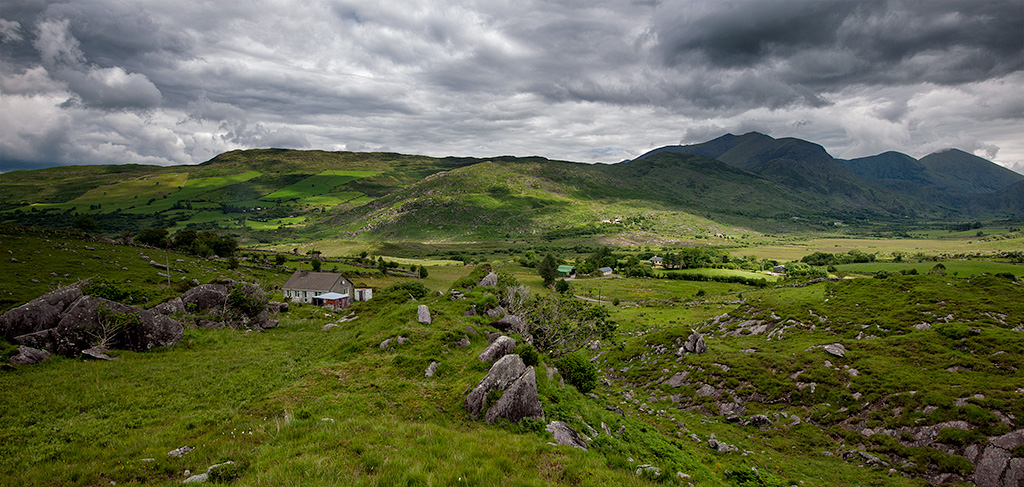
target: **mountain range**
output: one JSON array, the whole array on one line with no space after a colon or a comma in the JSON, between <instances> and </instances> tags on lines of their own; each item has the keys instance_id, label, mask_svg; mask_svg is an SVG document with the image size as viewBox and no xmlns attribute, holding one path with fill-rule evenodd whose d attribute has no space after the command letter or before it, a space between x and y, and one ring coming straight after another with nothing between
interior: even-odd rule
<instances>
[{"instance_id":1,"label":"mountain range","mask_svg":"<svg viewBox=\"0 0 1024 487\"><path fill-rule=\"evenodd\" d=\"M586 164L533 157L443 158L387 153L362 153L265 149L230 151L196 166L73 166L0 174L0 222L69 228L82 214L92 219L104 233L119 233L148 227L222 229L264 240L337 236L356 239L457 241L461 240L538 238L549 239L619 233L665 235L716 233L729 226L774 231L796 221L830 225L835 222L957 221L1024 217L1024 176L955 148L918 159L894 151L852 160L835 159L819 144L793 138L775 138L754 132L738 136L730 134L700 144L662 147L619 164Z\"/></svg>"}]
</instances>

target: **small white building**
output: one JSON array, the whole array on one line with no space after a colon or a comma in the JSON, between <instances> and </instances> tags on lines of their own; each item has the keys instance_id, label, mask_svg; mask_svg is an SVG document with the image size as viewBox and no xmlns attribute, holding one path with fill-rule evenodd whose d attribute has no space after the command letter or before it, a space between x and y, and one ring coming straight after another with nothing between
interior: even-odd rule
<instances>
[{"instance_id":1,"label":"small white building","mask_svg":"<svg viewBox=\"0 0 1024 487\"><path fill-rule=\"evenodd\" d=\"M372 299L373 292L372 288L354 288L354 301L368 301Z\"/></svg>"},{"instance_id":2,"label":"small white building","mask_svg":"<svg viewBox=\"0 0 1024 487\"><path fill-rule=\"evenodd\" d=\"M613 274L614 270L610 267L603 267L599 268L599 270L602 275L607 276Z\"/></svg>"}]
</instances>

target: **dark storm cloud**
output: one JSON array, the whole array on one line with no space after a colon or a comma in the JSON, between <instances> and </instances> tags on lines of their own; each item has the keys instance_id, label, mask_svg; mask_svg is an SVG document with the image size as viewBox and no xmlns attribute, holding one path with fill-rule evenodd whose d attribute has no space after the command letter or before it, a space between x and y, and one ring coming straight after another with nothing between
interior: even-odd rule
<instances>
[{"instance_id":1,"label":"dark storm cloud","mask_svg":"<svg viewBox=\"0 0 1024 487\"><path fill-rule=\"evenodd\" d=\"M852 84L932 83L955 84L983 80L1021 70L1024 65L1024 4L1018 1L996 2L968 1L837 1L794 0L777 2L716 2L703 9L684 6L671 10L657 19L651 32L659 39L656 48L666 66L677 68L694 64L719 68L752 70L762 75L821 90L833 90Z\"/></svg>"},{"instance_id":2,"label":"dark storm cloud","mask_svg":"<svg viewBox=\"0 0 1024 487\"><path fill-rule=\"evenodd\" d=\"M1024 8L1022 2L835 0L654 1L586 0L500 2L409 0L349 0L210 2L8 0L0 12L0 171L33 163L196 163L229 149L272 146L302 148L388 150L435 155L537 154L562 159L619 161L657 145L703 141L729 131L756 130L819 141L839 156L867 156L871 151L898 150L914 153L956 145L987 155L999 154L1007 164L1024 161L1024 145L1019 140L1024 103L1017 92L1024 79Z\"/></svg>"}]
</instances>

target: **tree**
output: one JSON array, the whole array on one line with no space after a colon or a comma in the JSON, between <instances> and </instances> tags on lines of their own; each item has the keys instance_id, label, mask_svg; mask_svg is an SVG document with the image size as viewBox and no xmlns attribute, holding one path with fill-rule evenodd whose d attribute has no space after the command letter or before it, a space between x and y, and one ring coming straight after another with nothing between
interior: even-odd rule
<instances>
[{"instance_id":1,"label":"tree","mask_svg":"<svg viewBox=\"0 0 1024 487\"><path fill-rule=\"evenodd\" d=\"M277 254L275 257L275 264L279 266L284 265L287 259L286 258L283 254Z\"/></svg>"},{"instance_id":2,"label":"tree","mask_svg":"<svg viewBox=\"0 0 1024 487\"><path fill-rule=\"evenodd\" d=\"M95 231L98 229L97 225L94 220L90 217L85 215L80 215L74 220L73 224L74 228L81 231L86 233Z\"/></svg>"},{"instance_id":3,"label":"tree","mask_svg":"<svg viewBox=\"0 0 1024 487\"><path fill-rule=\"evenodd\" d=\"M318 272L320 271L322 266L322 262L318 259L314 259L312 260L311 261L311 265L314 272Z\"/></svg>"},{"instance_id":4,"label":"tree","mask_svg":"<svg viewBox=\"0 0 1024 487\"><path fill-rule=\"evenodd\" d=\"M558 265L553 255L549 254L543 259L539 267L538 271L544 282L544 286L550 286L558 278Z\"/></svg>"},{"instance_id":5,"label":"tree","mask_svg":"<svg viewBox=\"0 0 1024 487\"><path fill-rule=\"evenodd\" d=\"M134 240L145 245L156 247L165 247L167 243L167 238L168 234L167 230L159 228L152 228L141 231L137 234Z\"/></svg>"},{"instance_id":6,"label":"tree","mask_svg":"<svg viewBox=\"0 0 1024 487\"><path fill-rule=\"evenodd\" d=\"M418 273L420 278L422 279L428 277L429 274L427 269L425 266L421 265L419 268Z\"/></svg>"},{"instance_id":7,"label":"tree","mask_svg":"<svg viewBox=\"0 0 1024 487\"><path fill-rule=\"evenodd\" d=\"M560 279L555 283L554 290L560 294L566 294L570 290L570 286L568 282L564 279Z\"/></svg>"},{"instance_id":8,"label":"tree","mask_svg":"<svg viewBox=\"0 0 1024 487\"><path fill-rule=\"evenodd\" d=\"M388 272L388 266L386 262L384 261L382 257L378 257L378 269L381 273L382 275L387 276Z\"/></svg>"},{"instance_id":9,"label":"tree","mask_svg":"<svg viewBox=\"0 0 1024 487\"><path fill-rule=\"evenodd\" d=\"M610 338L616 327L615 323L608 320L609 312L605 307L590 305L571 296L562 294L533 296L525 307L523 338L540 350L545 352L553 358L578 350L594 339L605 339Z\"/></svg>"}]
</instances>

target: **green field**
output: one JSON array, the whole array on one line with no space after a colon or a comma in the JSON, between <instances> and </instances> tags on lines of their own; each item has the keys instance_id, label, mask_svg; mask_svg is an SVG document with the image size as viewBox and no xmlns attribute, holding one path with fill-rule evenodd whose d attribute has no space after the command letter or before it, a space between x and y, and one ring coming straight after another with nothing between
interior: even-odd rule
<instances>
[{"instance_id":1,"label":"green field","mask_svg":"<svg viewBox=\"0 0 1024 487\"><path fill-rule=\"evenodd\" d=\"M589 397L538 370L538 390L548 420L561 420L592 437L589 452L548 445L552 437L537 426L492 426L470 419L461 407L465 393L488 369L475 357L488 343L483 335L467 335L466 325L490 332L491 317L463 315L470 303L481 303L490 290L468 290L466 301L433 294L418 300L386 298L381 291L392 284L418 282L441 294L474 269L449 259L394 257L402 266L426 265L430 276L420 281L328 260L323 267L350 273L355 284L375 288L375 299L336 314L296 304L276 328L260 333L190 328L179 345L146 353L112 352L117 362L88 362L64 358L0 373L0 388L17 393L0 396L0 483L14 485L178 485L186 469L195 473L224 460L238 463L238 485L676 485L676 471L703 485L740 486L738 474L756 467L758 485L869 485L922 486L923 480L907 479L941 467L968 480L971 467L962 458L884 435L862 435L842 421L852 417L873 428L920 428L952 420L965 420L975 435L998 436L1024 424L1005 425L999 417L1024 418L1017 391L1024 368L1024 341L1016 329L1024 325L1024 292L1017 281L989 275L1012 267L1002 262L946 260L947 274L851 279L802 287L755 287L733 283L616 277L571 280L571 293L607 310L618 329L598 350L585 349L604 379ZM0 272L25 286L5 287L4 309L82 277L106 276L148 292L146 307L176 295L143 257L166 261L189 272L172 274L172 280L255 279L280 300L279 287L295 268L311 268L303 247L287 248L286 267L272 266L273 254L243 250L239 269L228 270L226 261L80 239L59 231L0 232L0 248L14 259L0 261ZM506 264L496 267L540 296L549 295L535 269ZM898 468L896 476L841 457L853 448L882 457ZM708 352L678 357L675 348L696 329L705 335ZM730 419L718 408L735 398L751 398L739 418ZM654 480L634 474L639 464L652 464L673 476ZM412 338L409 346L385 352L376 345L396 334ZM846 358L832 357L813 347L838 342L846 345ZM710 435L740 450L723 454L707 448ZM771 418L771 427L742 426L741 421L759 413ZM429 305L434 323L416 323L416 307ZM359 317L329 331L321 328L350 312ZM901 264L870 263L855 271L892 270ZM427 378L422 372L432 360L442 363L438 376ZM178 459L165 453L186 444L197 449ZM732 277L739 271L702 269L689 271ZM687 379L678 388L664 382L682 372ZM468 349L450 345L465 334L471 338ZM773 337L749 327L770 323ZM715 398L697 393L707 385L719 391ZM603 423L621 432L608 436L597 428ZM623 408L624 417L607 409Z\"/></svg>"},{"instance_id":2,"label":"green field","mask_svg":"<svg viewBox=\"0 0 1024 487\"><path fill-rule=\"evenodd\" d=\"M259 198L264 201L274 201L279 202L293 200L298 200L325 195L350 182L379 174L379 171L328 170L308 177L301 181ZM341 202L346 201L360 195L357 194ZM306 203L311 205L316 203Z\"/></svg>"}]
</instances>

